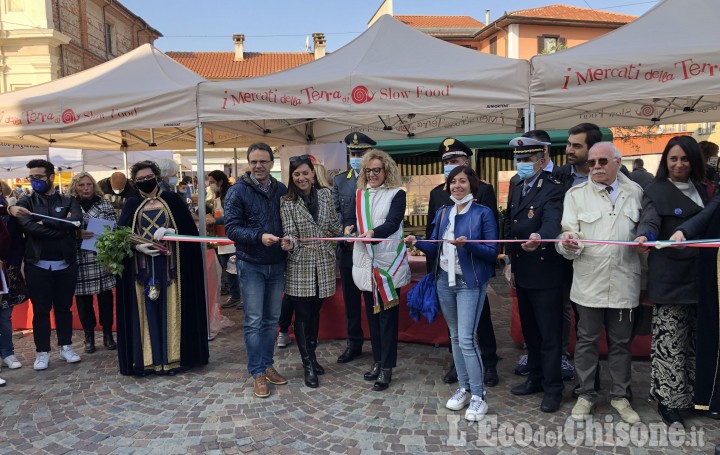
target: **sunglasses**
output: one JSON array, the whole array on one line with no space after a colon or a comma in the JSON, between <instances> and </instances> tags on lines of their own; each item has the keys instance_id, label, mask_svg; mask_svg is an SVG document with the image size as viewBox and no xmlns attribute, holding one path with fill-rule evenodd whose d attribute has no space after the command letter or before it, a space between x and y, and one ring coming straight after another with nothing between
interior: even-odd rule
<instances>
[{"instance_id":1,"label":"sunglasses","mask_svg":"<svg viewBox=\"0 0 720 455\"><path fill-rule=\"evenodd\" d=\"M605 166L609 163L609 159L605 158L600 158L596 160L594 159L588 159L587 162L590 167L594 167L597 161L597 163L601 166Z\"/></svg>"},{"instance_id":2,"label":"sunglasses","mask_svg":"<svg viewBox=\"0 0 720 455\"><path fill-rule=\"evenodd\" d=\"M289 160L291 162L299 162L303 161L312 162L311 159L310 155L306 154L303 155L290 157Z\"/></svg>"}]
</instances>

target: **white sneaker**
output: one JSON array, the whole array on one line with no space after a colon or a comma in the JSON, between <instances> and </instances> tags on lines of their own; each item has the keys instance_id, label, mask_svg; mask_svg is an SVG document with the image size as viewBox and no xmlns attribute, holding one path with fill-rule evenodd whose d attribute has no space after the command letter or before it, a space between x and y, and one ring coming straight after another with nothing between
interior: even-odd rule
<instances>
[{"instance_id":1,"label":"white sneaker","mask_svg":"<svg viewBox=\"0 0 720 455\"><path fill-rule=\"evenodd\" d=\"M44 370L48 368L49 360L49 352L37 352L35 361L33 366L34 370Z\"/></svg>"},{"instance_id":2,"label":"white sneaker","mask_svg":"<svg viewBox=\"0 0 720 455\"><path fill-rule=\"evenodd\" d=\"M488 405L483 399L478 396L472 396L469 407L466 411L465 415L465 419L469 421L479 421L483 419L486 414L488 410Z\"/></svg>"},{"instance_id":3,"label":"white sneaker","mask_svg":"<svg viewBox=\"0 0 720 455\"><path fill-rule=\"evenodd\" d=\"M76 363L81 361L80 357L73 349L71 345L66 345L61 347L60 358L70 363Z\"/></svg>"},{"instance_id":4,"label":"white sneaker","mask_svg":"<svg viewBox=\"0 0 720 455\"><path fill-rule=\"evenodd\" d=\"M15 356L16 355L11 355L4 358L3 361L8 368L11 369L17 369L21 367L22 365Z\"/></svg>"},{"instance_id":5,"label":"white sneaker","mask_svg":"<svg viewBox=\"0 0 720 455\"><path fill-rule=\"evenodd\" d=\"M640 417L636 411L632 408L629 402L625 397L620 399L615 399L610 402L612 408L616 410L619 414L623 421L631 425L637 423L641 421Z\"/></svg>"},{"instance_id":6,"label":"white sneaker","mask_svg":"<svg viewBox=\"0 0 720 455\"><path fill-rule=\"evenodd\" d=\"M286 333L280 332L278 336L277 343L277 347L280 348L284 348L291 344L292 341L288 333Z\"/></svg>"},{"instance_id":7,"label":"white sneaker","mask_svg":"<svg viewBox=\"0 0 720 455\"><path fill-rule=\"evenodd\" d=\"M448 400L445 406L449 409L455 411L461 410L470 403L472 397L470 392L465 390L464 388L460 387L455 392L452 397Z\"/></svg>"},{"instance_id":8,"label":"white sneaker","mask_svg":"<svg viewBox=\"0 0 720 455\"><path fill-rule=\"evenodd\" d=\"M6 381L4 379L0 378L0 387L2 387L6 385Z\"/></svg>"},{"instance_id":9,"label":"white sneaker","mask_svg":"<svg viewBox=\"0 0 720 455\"><path fill-rule=\"evenodd\" d=\"M572 409L571 414L572 419L577 421L581 421L592 413L594 407L594 403L587 399L580 396Z\"/></svg>"}]
</instances>

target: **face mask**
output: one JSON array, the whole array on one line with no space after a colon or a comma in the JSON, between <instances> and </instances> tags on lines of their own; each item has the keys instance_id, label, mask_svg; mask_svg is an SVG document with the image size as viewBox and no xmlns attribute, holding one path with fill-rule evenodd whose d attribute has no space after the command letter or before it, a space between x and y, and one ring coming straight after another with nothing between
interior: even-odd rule
<instances>
[{"instance_id":1,"label":"face mask","mask_svg":"<svg viewBox=\"0 0 720 455\"><path fill-rule=\"evenodd\" d=\"M458 166L459 165L448 164L446 165L444 165L444 174L446 178L447 179L452 170Z\"/></svg>"},{"instance_id":2,"label":"face mask","mask_svg":"<svg viewBox=\"0 0 720 455\"><path fill-rule=\"evenodd\" d=\"M115 189L113 188L112 190L114 194L119 195L122 191L123 190Z\"/></svg>"},{"instance_id":3,"label":"face mask","mask_svg":"<svg viewBox=\"0 0 720 455\"><path fill-rule=\"evenodd\" d=\"M358 172L360 171L361 167L362 158L358 157L350 157L349 160L349 164L351 168Z\"/></svg>"},{"instance_id":4,"label":"face mask","mask_svg":"<svg viewBox=\"0 0 720 455\"><path fill-rule=\"evenodd\" d=\"M177 185L178 181L178 177L169 177L168 180L169 185L173 186Z\"/></svg>"},{"instance_id":5,"label":"face mask","mask_svg":"<svg viewBox=\"0 0 720 455\"><path fill-rule=\"evenodd\" d=\"M152 192L157 186L157 181L156 179L153 179L144 181L138 182L136 182L136 185L137 189L146 194L148 194Z\"/></svg>"},{"instance_id":6,"label":"face mask","mask_svg":"<svg viewBox=\"0 0 720 455\"><path fill-rule=\"evenodd\" d=\"M517 172L518 176L523 180L529 179L535 174L534 163L530 162L521 162L516 164Z\"/></svg>"},{"instance_id":7,"label":"face mask","mask_svg":"<svg viewBox=\"0 0 720 455\"><path fill-rule=\"evenodd\" d=\"M210 184L209 186L211 191L215 193L219 192L217 191L219 190L217 185L215 184Z\"/></svg>"},{"instance_id":8,"label":"face mask","mask_svg":"<svg viewBox=\"0 0 720 455\"><path fill-rule=\"evenodd\" d=\"M457 205L461 205L474 199L474 195L472 193L468 193L463 199L457 199L456 197L452 196L450 197L453 202Z\"/></svg>"},{"instance_id":9,"label":"face mask","mask_svg":"<svg viewBox=\"0 0 720 455\"><path fill-rule=\"evenodd\" d=\"M40 193L45 193L48 189L48 184L49 183L44 180L32 180L31 182L31 186L34 191Z\"/></svg>"}]
</instances>

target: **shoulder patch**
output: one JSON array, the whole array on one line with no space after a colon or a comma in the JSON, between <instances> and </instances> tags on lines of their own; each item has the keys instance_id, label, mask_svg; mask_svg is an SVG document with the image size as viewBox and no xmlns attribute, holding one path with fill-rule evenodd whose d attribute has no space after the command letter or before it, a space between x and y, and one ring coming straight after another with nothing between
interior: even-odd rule
<instances>
[{"instance_id":1,"label":"shoulder patch","mask_svg":"<svg viewBox=\"0 0 720 455\"><path fill-rule=\"evenodd\" d=\"M560 181L554 177L551 176L546 179L548 180L554 184L559 185L563 184Z\"/></svg>"}]
</instances>

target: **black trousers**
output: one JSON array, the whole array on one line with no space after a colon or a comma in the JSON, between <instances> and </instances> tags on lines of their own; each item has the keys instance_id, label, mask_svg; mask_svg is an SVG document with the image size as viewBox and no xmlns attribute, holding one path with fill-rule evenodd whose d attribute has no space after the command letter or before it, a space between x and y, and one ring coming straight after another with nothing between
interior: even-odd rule
<instances>
[{"instance_id":1,"label":"black trousers","mask_svg":"<svg viewBox=\"0 0 720 455\"><path fill-rule=\"evenodd\" d=\"M76 297L76 305L79 317L83 328L86 332L90 331L94 331L97 323L93 303L93 295L81 295ZM105 332L111 331L113 323L113 297L112 290L107 290L97 294L98 309L100 324Z\"/></svg>"},{"instance_id":2,"label":"black trousers","mask_svg":"<svg viewBox=\"0 0 720 455\"><path fill-rule=\"evenodd\" d=\"M78 265L75 263L62 270L48 270L26 263L24 270L29 294L33 307L33 334L37 352L49 352L51 347L50 340L51 330L50 313L53 309L56 328L58 346L72 345L72 315L71 311L72 301L75 290L78 271Z\"/></svg>"},{"instance_id":3,"label":"black trousers","mask_svg":"<svg viewBox=\"0 0 720 455\"><path fill-rule=\"evenodd\" d=\"M374 302L372 292L367 292L363 291L362 294L364 298L367 318L370 331L371 343L374 362L381 362L381 368L387 369L396 367L397 357L398 333L399 327L399 304L393 307L375 314L373 310Z\"/></svg>"},{"instance_id":4,"label":"black trousers","mask_svg":"<svg viewBox=\"0 0 720 455\"><path fill-rule=\"evenodd\" d=\"M521 325L528 353L529 380L535 382L541 382L545 393L557 395L562 394L563 384L561 372L563 315L564 305L562 297L562 289L559 287L547 289L528 289L520 287L516 287Z\"/></svg>"},{"instance_id":5,"label":"black trousers","mask_svg":"<svg viewBox=\"0 0 720 455\"><path fill-rule=\"evenodd\" d=\"M293 315L295 308L295 303L291 296L284 295L281 306L281 311L278 324L281 333L288 333L289 328L292 323Z\"/></svg>"},{"instance_id":6,"label":"black trousers","mask_svg":"<svg viewBox=\"0 0 720 455\"><path fill-rule=\"evenodd\" d=\"M491 312L489 299L486 292L485 300L478 325L477 333L478 345L481 352L481 356L484 367L496 367L499 359L497 355L497 344L491 317ZM452 354L452 346L449 342L449 350ZM449 339L449 330L448 337Z\"/></svg>"},{"instance_id":7,"label":"black trousers","mask_svg":"<svg viewBox=\"0 0 720 455\"><path fill-rule=\"evenodd\" d=\"M314 334L314 327L319 324L320 312L323 301L324 300L316 297L311 298L303 297L304 298L288 297L287 299L294 309L295 315L295 323L298 324L303 323L310 333L310 334Z\"/></svg>"},{"instance_id":8,"label":"black trousers","mask_svg":"<svg viewBox=\"0 0 720 455\"><path fill-rule=\"evenodd\" d=\"M352 275L352 268L340 267L340 273L342 285L342 290L345 307L346 321L348 337L347 346L354 349L359 350L362 348L364 337L361 322L361 314L362 307L361 292L355 284Z\"/></svg>"}]
</instances>

